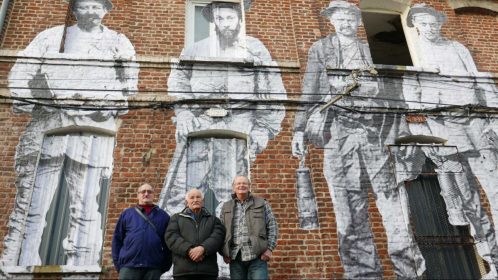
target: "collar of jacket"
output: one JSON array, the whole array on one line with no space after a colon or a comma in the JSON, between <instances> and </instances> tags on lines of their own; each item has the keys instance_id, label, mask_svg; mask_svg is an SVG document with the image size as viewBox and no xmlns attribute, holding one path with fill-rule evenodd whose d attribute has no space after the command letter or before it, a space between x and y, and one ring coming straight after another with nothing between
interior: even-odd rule
<instances>
[{"instance_id":1,"label":"collar of jacket","mask_svg":"<svg viewBox=\"0 0 498 280\"><path fill-rule=\"evenodd\" d=\"M180 216L182 216L192 218L192 216L190 215L194 214L190 208L186 207L180 212ZM211 216L211 214L209 212L206 208L202 207L201 210L201 216Z\"/></svg>"},{"instance_id":2,"label":"collar of jacket","mask_svg":"<svg viewBox=\"0 0 498 280\"><path fill-rule=\"evenodd\" d=\"M244 202L248 201L253 200L253 196L251 192L249 190L248 195L248 196ZM235 202L240 201L237 197L235 193L232 193L232 198Z\"/></svg>"},{"instance_id":3,"label":"collar of jacket","mask_svg":"<svg viewBox=\"0 0 498 280\"><path fill-rule=\"evenodd\" d=\"M136 207L143 212L144 210L145 209L138 204L136 204ZM154 204L152 208L151 207L151 211L156 210L154 209L158 208L158 206Z\"/></svg>"}]
</instances>

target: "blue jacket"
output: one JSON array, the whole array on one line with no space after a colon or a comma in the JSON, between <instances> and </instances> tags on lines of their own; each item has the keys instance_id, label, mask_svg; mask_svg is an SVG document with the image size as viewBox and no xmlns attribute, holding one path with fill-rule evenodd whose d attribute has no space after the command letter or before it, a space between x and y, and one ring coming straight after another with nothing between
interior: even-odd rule
<instances>
[{"instance_id":1,"label":"blue jacket","mask_svg":"<svg viewBox=\"0 0 498 280\"><path fill-rule=\"evenodd\" d=\"M121 214L117 223L113 237L112 244L112 256L115 268L118 272L122 267L139 268L159 268L166 272L171 266L171 252L164 242L164 235L170 219L168 214L156 205L151 211L148 217L156 227L157 231L135 211L134 207L125 209ZM145 216L145 210L137 206Z\"/></svg>"}]
</instances>

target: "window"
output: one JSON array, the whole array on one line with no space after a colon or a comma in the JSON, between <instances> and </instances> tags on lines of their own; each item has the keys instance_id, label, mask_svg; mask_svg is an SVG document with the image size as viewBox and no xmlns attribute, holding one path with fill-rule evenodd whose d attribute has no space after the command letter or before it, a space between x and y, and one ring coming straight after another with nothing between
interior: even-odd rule
<instances>
[{"instance_id":1,"label":"window","mask_svg":"<svg viewBox=\"0 0 498 280\"><path fill-rule=\"evenodd\" d=\"M74 266L91 265L96 265L100 263L110 180L112 165L112 156L114 145L114 137L89 133L69 133L71 134L46 136L43 143L37 169L33 191L18 263L22 266L45 265L70 265Z\"/></svg>"},{"instance_id":2,"label":"window","mask_svg":"<svg viewBox=\"0 0 498 280\"><path fill-rule=\"evenodd\" d=\"M362 17L365 28L373 62L375 64L398 65L411 66L413 65L403 29L400 14L390 13L362 12Z\"/></svg>"},{"instance_id":3,"label":"window","mask_svg":"<svg viewBox=\"0 0 498 280\"><path fill-rule=\"evenodd\" d=\"M244 12L241 8L241 0L223 0L219 1L197 0L189 0L186 5L186 23L185 42L183 58L188 60L196 57L211 58L235 58L244 59L247 55L245 50L246 46L245 34ZM222 32L217 32L216 23L210 22L203 16L203 10L208 4L212 4L206 15L210 15L211 10L217 13L216 18L222 18L222 22L229 23L232 33ZM199 43L193 48L191 48L195 43Z\"/></svg>"},{"instance_id":4,"label":"window","mask_svg":"<svg viewBox=\"0 0 498 280\"><path fill-rule=\"evenodd\" d=\"M246 139L227 137L196 137L194 138L189 138L187 154L187 188L199 188L205 195L205 207L212 213L218 214L216 210L221 203L230 199L232 191L231 183L235 175L248 175L249 163Z\"/></svg>"},{"instance_id":5,"label":"window","mask_svg":"<svg viewBox=\"0 0 498 280\"><path fill-rule=\"evenodd\" d=\"M448 3L452 9L457 9L470 7L468 8L478 8L487 9L491 11L498 12L498 4L496 1L492 0L483 0L475 1L477 0L472 1L464 0L448 0Z\"/></svg>"},{"instance_id":6,"label":"window","mask_svg":"<svg viewBox=\"0 0 498 280\"><path fill-rule=\"evenodd\" d=\"M484 263L481 258L477 255L474 246L474 241L470 234L469 226L453 226L448 221L447 211L445 202L440 194L441 190L435 170L436 167L430 159L426 159L422 172L415 180L406 182L406 188L408 195L410 210L410 219L417 243L426 261L426 268L425 277L429 279L477 279L481 278Z\"/></svg>"},{"instance_id":7,"label":"window","mask_svg":"<svg viewBox=\"0 0 498 280\"><path fill-rule=\"evenodd\" d=\"M185 43L185 47L190 46L194 43L206 38L209 37L210 29L210 23L203 17L201 12L204 7L212 1L206 0L189 0L186 4L186 22Z\"/></svg>"},{"instance_id":8,"label":"window","mask_svg":"<svg viewBox=\"0 0 498 280\"><path fill-rule=\"evenodd\" d=\"M413 57L410 53L406 39L411 39L412 34L406 28L405 19L411 4L412 0L385 0L381 1L375 0L360 0L360 6L362 13L362 18L366 33L372 57L374 64L399 65L409 66L413 65Z\"/></svg>"},{"instance_id":9,"label":"window","mask_svg":"<svg viewBox=\"0 0 498 280\"><path fill-rule=\"evenodd\" d=\"M481 208L479 194L466 171L464 159L458 152L457 147L432 144L428 143L445 139L425 137L418 140L426 140L426 144L413 144L393 145L389 147L394 163L396 179L401 190L406 190L406 206L409 210L409 219L416 242L425 260L426 265L425 278L434 279L470 279L481 278L489 269L487 262L492 262L488 253L494 244L482 237L492 233L493 229L489 226L489 218Z\"/></svg>"}]
</instances>

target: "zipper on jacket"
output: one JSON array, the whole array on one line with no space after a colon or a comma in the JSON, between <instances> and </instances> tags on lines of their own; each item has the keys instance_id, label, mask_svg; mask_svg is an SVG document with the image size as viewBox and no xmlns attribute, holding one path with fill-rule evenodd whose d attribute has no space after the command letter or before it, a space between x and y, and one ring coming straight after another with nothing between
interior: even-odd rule
<instances>
[{"instance_id":1,"label":"zipper on jacket","mask_svg":"<svg viewBox=\"0 0 498 280\"><path fill-rule=\"evenodd\" d=\"M199 244L199 225L197 221L192 216L182 213L178 214L181 216L189 219L192 220L195 226L196 232L196 243ZM198 263L195 263L196 272L198 272ZM200 245L195 245L198 246Z\"/></svg>"}]
</instances>

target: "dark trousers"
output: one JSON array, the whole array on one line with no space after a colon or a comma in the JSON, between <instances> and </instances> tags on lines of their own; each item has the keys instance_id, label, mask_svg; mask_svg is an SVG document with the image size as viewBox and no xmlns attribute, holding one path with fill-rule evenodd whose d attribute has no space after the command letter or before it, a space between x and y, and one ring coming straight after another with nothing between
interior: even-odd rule
<instances>
[{"instance_id":1,"label":"dark trousers","mask_svg":"<svg viewBox=\"0 0 498 280\"><path fill-rule=\"evenodd\" d=\"M124 267L120 269L119 274L119 279L122 280L159 280L161 276L163 273L160 269L154 268L134 268Z\"/></svg>"},{"instance_id":2,"label":"dark trousers","mask_svg":"<svg viewBox=\"0 0 498 280\"><path fill-rule=\"evenodd\" d=\"M218 276L199 274L193 274L195 275L177 276L173 276L174 280L216 280Z\"/></svg>"}]
</instances>

